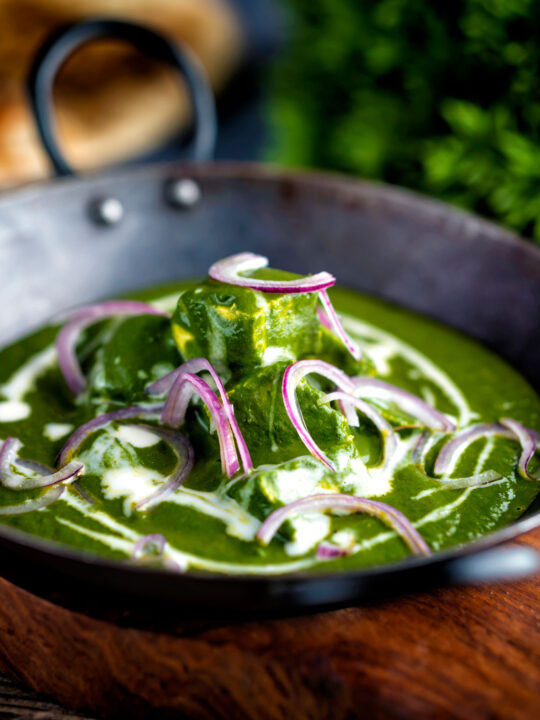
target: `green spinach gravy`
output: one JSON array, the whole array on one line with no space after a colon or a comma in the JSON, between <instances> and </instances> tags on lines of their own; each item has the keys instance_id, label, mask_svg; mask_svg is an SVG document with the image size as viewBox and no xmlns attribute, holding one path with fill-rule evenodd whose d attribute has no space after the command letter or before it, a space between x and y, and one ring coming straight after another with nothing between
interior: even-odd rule
<instances>
[{"instance_id":1,"label":"green spinach gravy","mask_svg":"<svg viewBox=\"0 0 540 720\"><path fill-rule=\"evenodd\" d=\"M433 551L465 543L515 521L535 498L538 484L517 474L521 446L509 437L490 436L473 441L460 455L448 477L472 476L490 470L497 471L497 481L454 490L433 477L433 463L449 434L432 432L422 467L412 457L424 428L395 404L376 397L368 400L396 430L398 445L391 467L380 468L381 436L367 417L360 417L358 427L351 427L335 403L317 403L331 389L323 378L303 378L296 395L311 436L336 465L335 473L307 451L284 408L281 379L287 366L302 358L319 358L353 375L375 376L414 393L453 420L459 429L509 416L533 429L540 429L540 400L526 381L508 365L475 342L428 319L355 292L335 287L330 294L346 331L363 351L362 361L354 360L335 334L319 321L316 293L290 295L266 293L207 280L143 293L137 297L172 313L172 318L148 315L101 320L84 330L77 345L77 355L88 385L76 400L60 373L54 341L59 327L48 326L0 351L0 440L16 436L23 444L19 456L54 467L63 444L78 426L99 415L119 408L149 402L145 387L192 357L207 357L222 379L253 461L254 471L227 478L222 470L218 440L204 404L191 401L181 429L194 447L194 465L184 484L149 511L135 506L163 483L179 461L173 447L152 431L153 419L145 420L145 429L128 420L112 422L90 434L75 452L85 470L54 504L32 512L0 516L5 525L76 548L114 558L131 558L135 544L150 533L166 536L166 556L182 569L235 574L275 574L301 570L328 571L398 561L411 555L402 538L380 519L361 513L308 512L289 517L267 546L256 541L257 528L273 511L305 496L330 492L349 494L387 503L403 513ZM0 488L0 508L38 498L45 490ZM321 559L315 552L323 541L345 552ZM263 269L255 277L296 277ZM531 464L536 473L539 463L536 457Z\"/></svg>"}]
</instances>

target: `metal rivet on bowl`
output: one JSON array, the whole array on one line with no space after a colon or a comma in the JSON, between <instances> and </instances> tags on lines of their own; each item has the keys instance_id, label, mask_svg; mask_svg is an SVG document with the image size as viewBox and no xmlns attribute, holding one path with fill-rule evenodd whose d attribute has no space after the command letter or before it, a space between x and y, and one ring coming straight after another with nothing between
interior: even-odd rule
<instances>
[{"instance_id":1,"label":"metal rivet on bowl","mask_svg":"<svg viewBox=\"0 0 540 720\"><path fill-rule=\"evenodd\" d=\"M93 201L90 206L90 213L93 220L102 225L112 226L118 224L122 219L124 215L124 208L122 204L117 198L111 197L101 197Z\"/></svg>"},{"instance_id":2,"label":"metal rivet on bowl","mask_svg":"<svg viewBox=\"0 0 540 720\"><path fill-rule=\"evenodd\" d=\"M165 194L167 202L174 207L181 209L189 209L198 203L202 195L200 186L194 180L187 178L166 182Z\"/></svg>"}]
</instances>

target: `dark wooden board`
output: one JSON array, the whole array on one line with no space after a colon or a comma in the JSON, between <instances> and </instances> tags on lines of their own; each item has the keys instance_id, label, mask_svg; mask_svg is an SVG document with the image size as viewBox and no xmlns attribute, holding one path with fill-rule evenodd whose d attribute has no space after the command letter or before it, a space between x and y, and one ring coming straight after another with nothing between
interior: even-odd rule
<instances>
[{"instance_id":1,"label":"dark wooden board","mask_svg":"<svg viewBox=\"0 0 540 720\"><path fill-rule=\"evenodd\" d=\"M540 580L536 578L508 585L449 588L366 607L353 608L303 617L248 622L201 620L193 622L179 616L176 628L166 633L124 627L66 610L0 579L0 670L22 684L73 708L73 714L6 681L0 684L0 718L74 720L84 714L124 718L159 717L277 720L281 718L339 720L347 718L419 718L530 719L540 716ZM540 550L540 529L520 540Z\"/></svg>"},{"instance_id":2,"label":"dark wooden board","mask_svg":"<svg viewBox=\"0 0 540 720\"><path fill-rule=\"evenodd\" d=\"M0 720L94 720L90 716L78 714L28 690L23 686L7 677L0 677Z\"/></svg>"}]
</instances>

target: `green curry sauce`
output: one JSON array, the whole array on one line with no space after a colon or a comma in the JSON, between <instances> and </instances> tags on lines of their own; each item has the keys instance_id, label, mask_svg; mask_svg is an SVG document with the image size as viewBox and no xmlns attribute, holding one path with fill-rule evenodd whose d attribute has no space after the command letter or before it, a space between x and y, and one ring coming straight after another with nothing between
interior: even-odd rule
<instances>
[{"instance_id":1,"label":"green curry sauce","mask_svg":"<svg viewBox=\"0 0 540 720\"><path fill-rule=\"evenodd\" d=\"M147 315L98 322L84 333L76 349L89 387L75 402L57 366L54 340L59 327L47 327L0 351L0 440L12 435L24 443L19 456L54 466L60 450L73 430L96 415L121 407L150 401L144 388L191 357L206 357L222 377L256 468L248 477L225 478L222 473L218 443L204 405L191 402L183 430L194 446L196 464L182 487L147 513L134 506L163 482L179 460L171 447L157 436L125 422L112 423L86 438L75 457L85 464L84 474L51 506L26 514L0 516L4 524L77 548L116 558L129 558L135 543L146 534L161 533L167 538L167 555L182 567L212 572L269 574L312 569L327 571L397 561L411 555L403 540L380 520L361 514L306 514L287 521L267 547L254 540L259 525L273 510L301 497L327 491L348 493L382 501L402 511L434 551L470 541L515 521L534 499L539 485L516 474L520 448L514 440L496 437L475 441L461 456L451 475L461 477L493 468L502 478L490 484L459 490L445 488L429 476L438 451L448 438L436 433L426 456L425 473L411 461L411 453L422 429L396 408L373 399L373 403L394 426L414 425L399 432L399 458L389 472L376 469L382 449L379 435L365 418L352 429L336 406L316 404L326 388L316 377L301 382L296 393L309 430L320 447L335 460L340 472L333 473L307 452L285 411L280 385L286 367L300 358L318 357L339 367L349 374L372 374L414 393L455 420L460 428L509 415L531 428L540 429L540 400L526 381L508 365L475 342L432 321L374 299L339 288L330 293L347 331L364 351L362 363L354 361L336 337L319 323L316 310L317 294L272 295L208 281L143 293L140 297L173 312L173 318ZM352 551L346 557L317 561L315 548L324 539ZM0 486L0 507L38 496L43 490L17 491ZM258 277L292 277L275 271L259 271Z\"/></svg>"}]
</instances>

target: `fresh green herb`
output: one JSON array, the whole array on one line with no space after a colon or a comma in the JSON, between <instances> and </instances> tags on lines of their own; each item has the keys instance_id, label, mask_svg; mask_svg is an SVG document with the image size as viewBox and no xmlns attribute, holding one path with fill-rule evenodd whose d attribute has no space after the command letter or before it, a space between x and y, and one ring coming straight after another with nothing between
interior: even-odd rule
<instances>
[{"instance_id":1,"label":"fresh green herb","mask_svg":"<svg viewBox=\"0 0 540 720\"><path fill-rule=\"evenodd\" d=\"M273 71L272 115L275 138L269 157L281 163L328 168L411 187L492 218L525 235L540 241L540 50L540 5L532 0L458 0L452 3L432 3L422 0L290 0L292 29L290 46Z\"/></svg>"}]
</instances>

